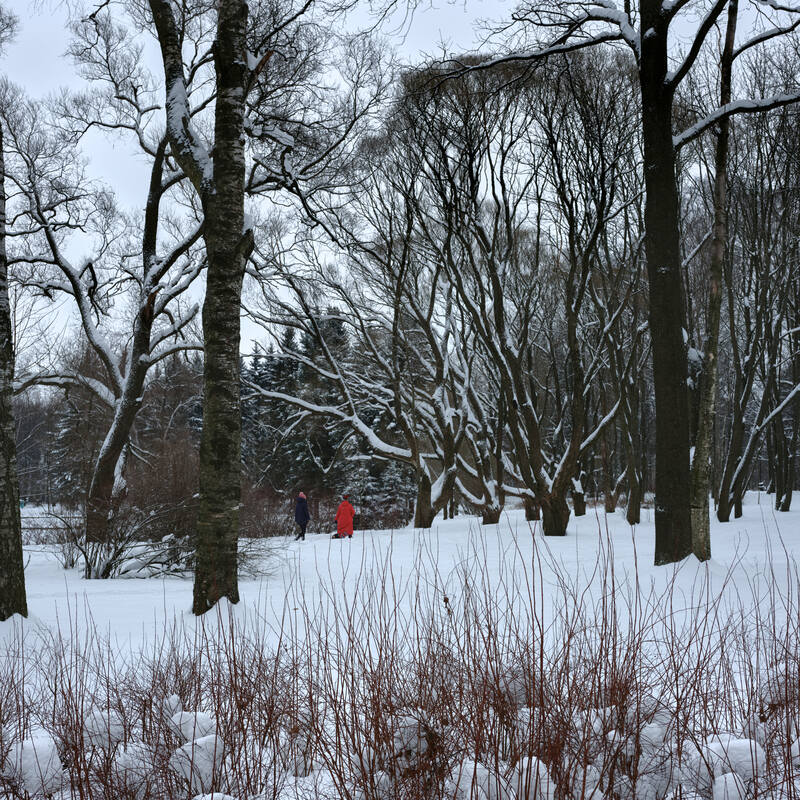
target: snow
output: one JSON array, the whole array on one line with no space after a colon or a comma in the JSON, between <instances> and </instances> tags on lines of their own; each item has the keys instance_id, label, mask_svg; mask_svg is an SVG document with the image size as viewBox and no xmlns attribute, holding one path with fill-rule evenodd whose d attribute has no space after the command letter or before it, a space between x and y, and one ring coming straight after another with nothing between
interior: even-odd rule
<instances>
[{"instance_id":1,"label":"snow","mask_svg":"<svg viewBox=\"0 0 800 800\"><path fill-rule=\"evenodd\" d=\"M744 800L746 793L746 788L741 778L736 773L727 773L714 780L713 789L713 800Z\"/></svg>"},{"instance_id":2,"label":"snow","mask_svg":"<svg viewBox=\"0 0 800 800\"><path fill-rule=\"evenodd\" d=\"M110 749L124 738L124 724L122 718L116 711L109 709L93 709L84 720L84 738L88 746Z\"/></svg>"},{"instance_id":3,"label":"snow","mask_svg":"<svg viewBox=\"0 0 800 800\"><path fill-rule=\"evenodd\" d=\"M6 763L5 773L16 782L30 795L51 795L60 788L64 780L64 775L55 740L50 734L42 730L35 730L24 740L13 745Z\"/></svg>"},{"instance_id":4,"label":"snow","mask_svg":"<svg viewBox=\"0 0 800 800\"><path fill-rule=\"evenodd\" d=\"M766 754L763 748L758 742L730 734L711 738L706 741L704 751L705 761L715 776L731 772L735 773L744 780L751 780L758 774L764 774L766 767Z\"/></svg>"},{"instance_id":5,"label":"snow","mask_svg":"<svg viewBox=\"0 0 800 800\"><path fill-rule=\"evenodd\" d=\"M745 99L733 101L716 109L703 118L673 137L674 148L678 149L699 136L722 118L741 113L753 113L762 110L768 110L797 102L800 95L796 92L790 92L754 99Z\"/></svg>"},{"instance_id":6,"label":"snow","mask_svg":"<svg viewBox=\"0 0 800 800\"><path fill-rule=\"evenodd\" d=\"M501 777L491 772L485 765L470 759L465 759L452 771L450 779L454 790L454 800L513 800L513 796L510 790Z\"/></svg>"},{"instance_id":7,"label":"snow","mask_svg":"<svg viewBox=\"0 0 800 800\"><path fill-rule=\"evenodd\" d=\"M479 518L462 516L448 522L438 518L430 532L408 528L396 531L358 531L348 554L326 536L309 536L304 543L287 540L266 578L240 580L241 603L231 613L275 623L279 618L285 602L302 590L316 590L322 581L352 593L364 571L388 561L393 573L408 575L426 551L436 552L436 572L449 575L466 557L485 552L487 566L493 570L529 564L534 552L534 537L521 509L505 510L498 526L481 527ZM674 580L681 591L697 591L696 583L722 588L731 600L736 600L739 586L748 587L751 580L773 580L767 561L771 558L775 578L785 590L787 581L784 545L792 555L793 533L800 528L800 511L773 512L771 496L750 494L743 507L743 517L724 525L711 518L712 560L703 566L691 558L677 568L653 566L654 542L653 509L642 509L642 524L633 530L624 519L624 508L605 516L601 506L579 518L571 517L566 538L536 538L571 575L591 574L607 533L616 567L623 580L636 578L641 585L662 589ZM191 612L192 581L174 576L144 580L115 579L100 581L84 581L80 569L62 570L54 555L41 546L26 547L29 618L24 625L40 624L50 630L85 635L89 629L110 637L124 653L145 648L173 624L192 632L199 624ZM205 625L226 624L230 611L225 606L202 619ZM763 689L779 696L787 691L784 684ZM545 579L553 580L551 568L544 564ZM35 515L37 509L28 505L22 514ZM545 597L546 612L552 614L553 606ZM10 623L0 623L0 632Z\"/></svg>"},{"instance_id":8,"label":"snow","mask_svg":"<svg viewBox=\"0 0 800 800\"><path fill-rule=\"evenodd\" d=\"M207 791L211 784L214 775L222 765L224 753L224 745L222 739L216 735L208 735L189 742L176 750L170 761L170 767L188 781L193 791L199 792Z\"/></svg>"},{"instance_id":9,"label":"snow","mask_svg":"<svg viewBox=\"0 0 800 800\"><path fill-rule=\"evenodd\" d=\"M187 741L192 741L199 738L213 735L217 733L217 727L216 722L210 714L203 712L193 712L179 711L171 717L171 723L174 729Z\"/></svg>"},{"instance_id":10,"label":"snow","mask_svg":"<svg viewBox=\"0 0 800 800\"><path fill-rule=\"evenodd\" d=\"M436 522L431 530L357 531L352 542L333 541L326 535L308 535L304 543L285 539L267 577L241 579L239 605L223 602L199 620L190 613L192 582L180 577L83 581L79 569L62 571L53 555L41 546L26 548L29 620L15 618L0 625L0 658L17 653L16 644L23 635L27 655L53 641L108 641L113 655L123 660L142 653L158 654L165 638L176 633L189 641L231 643L244 630L266 648L277 648L300 604L316 610L317 632L335 625L339 608L354 609L371 601L375 587L391 577L397 613L411 613L420 591L445 592L452 608L471 568L486 581L484 591L502 598L502 591L535 565L543 636L555 635L564 612L560 582L566 578L589 603L604 601L609 588L597 566L606 555L613 566L612 583L620 598L636 590L647 608L669 591L676 601L663 622L685 639L687 653L693 650L696 620L745 606L753 617L773 614L779 629L785 622L780 615L794 613L791 603L772 608L774 597L791 596L800 512L774 513L771 497L749 494L740 520L711 526L713 560L701 565L693 557L676 566L653 567L654 533L652 508L643 508L643 524L633 528L626 523L623 509L607 516L599 505L581 518L570 518L567 537L546 539L524 519L523 509L506 509L498 525L482 526L474 516ZM656 695L643 695L626 716L615 705L581 708L566 718L571 730L587 742L587 761L555 768L529 753L516 762L496 762L481 753L458 754L445 773L450 798L468 800L555 800L555 775L568 776L571 797L607 797L601 753L615 752L628 763L638 759L637 778L615 773L613 788L618 797L667 797L680 785L684 796L738 800L766 770L766 748L773 733L755 716L742 719L733 730L683 743L681 757L677 755L672 713ZM173 693L153 699L153 719L162 719L173 738L163 762L185 786L185 797L244 800L214 778L231 761L224 744L230 722L218 708L192 706ZM106 756L113 775L129 797L144 797L157 754L128 730L116 710L100 705L83 711L83 742ZM254 752L284 770L278 800L317 796L323 800L341 796L326 764L313 757L304 731L286 724L279 740L259 744ZM14 742L3 772L24 784L30 795L55 792L66 779L52 735L35 729ZM387 734L397 769L413 770L424 764L440 731L424 710L405 703L391 717ZM524 675L510 667L501 677L518 731L536 731L542 724L543 709L529 706ZM798 693L791 675L773 672L758 688L765 703L784 702ZM373 784L392 797L392 777L376 767L372 741L348 756L373 770ZM800 762L800 742L794 729L784 748L789 760ZM292 624L291 635L300 639L313 633L302 621ZM22 511L27 519L36 516L30 506Z\"/></svg>"},{"instance_id":11,"label":"snow","mask_svg":"<svg viewBox=\"0 0 800 800\"><path fill-rule=\"evenodd\" d=\"M536 757L526 757L521 759L516 771L514 786L518 800L554 800L555 794L555 784L551 778L546 764Z\"/></svg>"}]
</instances>

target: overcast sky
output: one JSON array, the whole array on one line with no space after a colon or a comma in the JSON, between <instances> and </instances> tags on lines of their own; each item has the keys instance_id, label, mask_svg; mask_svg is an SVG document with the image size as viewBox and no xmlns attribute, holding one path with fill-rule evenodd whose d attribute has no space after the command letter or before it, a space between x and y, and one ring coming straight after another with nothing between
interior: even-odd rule
<instances>
[{"instance_id":1,"label":"overcast sky","mask_svg":"<svg viewBox=\"0 0 800 800\"><path fill-rule=\"evenodd\" d=\"M64 87L79 88L84 84L65 53L69 43L68 9L64 0L3 0L21 20L19 33L0 61L0 71L34 98L40 99ZM393 32L391 40L401 59L408 63L418 62L427 54L438 53L443 42L451 50L469 50L481 44L480 19L506 16L514 1L487 2L483 0L449 3L444 0L438 4L422 5L401 31L403 19L399 17L389 27ZM111 187L120 205L129 210L144 209L150 165L126 137L93 132L85 138L83 144L90 174ZM245 321L243 328L243 352L250 352L253 340L263 339L263 333ZM56 333L69 330L76 323L68 303L59 313ZM161 69L157 51L153 44L151 69L158 78ZM362 22L354 21L354 29L364 24L367 18L362 15Z\"/></svg>"},{"instance_id":2,"label":"overcast sky","mask_svg":"<svg viewBox=\"0 0 800 800\"><path fill-rule=\"evenodd\" d=\"M0 63L0 70L33 97L42 98L64 86L77 87L82 83L65 53L69 37L67 4L61 0L4 0L20 19L20 31ZM469 2L427 4L420 7L406 28L403 36L395 35L392 40L402 59L407 62L419 61L425 53L436 53L442 41L455 49L469 49L479 45L476 22L487 17L497 17L507 12L511 6L509 2L485 2L481 0L469 0ZM142 168L145 162L123 138L95 134L84 143L90 171L94 176L112 184L119 202L130 209L143 206L146 193L147 170ZM157 76L160 65L154 63L153 68Z\"/></svg>"}]
</instances>

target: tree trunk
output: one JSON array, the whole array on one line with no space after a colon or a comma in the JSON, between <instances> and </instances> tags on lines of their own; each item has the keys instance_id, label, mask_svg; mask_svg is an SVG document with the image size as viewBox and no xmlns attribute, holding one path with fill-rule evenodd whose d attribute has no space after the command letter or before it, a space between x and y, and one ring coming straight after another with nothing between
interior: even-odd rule
<instances>
[{"instance_id":1,"label":"tree trunk","mask_svg":"<svg viewBox=\"0 0 800 800\"><path fill-rule=\"evenodd\" d=\"M793 402L792 421L792 433L789 448L789 457L786 488L780 511L785 512L790 510L796 479L796 469L800 439L800 397ZM788 322L790 329L794 331L789 340L789 350L793 353L792 366L792 379L795 384L800 383L800 277L795 270L792 295L794 299L791 303L794 312L792 317Z\"/></svg>"},{"instance_id":2,"label":"tree trunk","mask_svg":"<svg viewBox=\"0 0 800 800\"><path fill-rule=\"evenodd\" d=\"M688 361L684 333L685 317L679 241L679 209L671 119L673 92L667 78L668 65L667 50L669 20L662 12L662 0L640 0L641 29L648 34L641 37L640 83L642 99L642 122L645 186L645 247L649 285L649 315L652 349L656 419L655 445L656 471L655 525L656 529L655 564L665 564L681 560L692 552L689 451L689 416L687 382Z\"/></svg>"},{"instance_id":3,"label":"tree trunk","mask_svg":"<svg viewBox=\"0 0 800 800\"><path fill-rule=\"evenodd\" d=\"M787 468L787 473L786 486L778 510L781 512L787 512L791 509L791 505L795 481L796 471L796 459L797 437L795 436L794 448L789 457Z\"/></svg>"},{"instance_id":4,"label":"tree trunk","mask_svg":"<svg viewBox=\"0 0 800 800\"><path fill-rule=\"evenodd\" d=\"M714 224L708 283L707 326L703 370L698 401L697 431L691 473L691 500L693 551L696 557L702 561L711 559L709 494L710 490L710 465L712 456L715 403L717 387L719 334L722 296L722 281L727 233L727 165L730 123L728 117L719 122L715 153L714 210ZM731 101L731 81L738 7L738 0L729 3L725 43L722 55L720 85L720 105L724 106Z\"/></svg>"},{"instance_id":5,"label":"tree trunk","mask_svg":"<svg viewBox=\"0 0 800 800\"><path fill-rule=\"evenodd\" d=\"M526 521L536 521L540 520L540 506L537 500L526 496L523 501L524 503L525 515Z\"/></svg>"},{"instance_id":6,"label":"tree trunk","mask_svg":"<svg viewBox=\"0 0 800 800\"><path fill-rule=\"evenodd\" d=\"M482 510L482 524L486 525L497 524L500 520L502 509L500 506L485 506Z\"/></svg>"},{"instance_id":7,"label":"tree trunk","mask_svg":"<svg viewBox=\"0 0 800 800\"><path fill-rule=\"evenodd\" d=\"M643 477L639 467L641 455L638 448L634 442L632 436L628 433L626 449L626 478L628 486L626 509L626 520L631 525L639 524L641 519L641 506L643 494Z\"/></svg>"},{"instance_id":8,"label":"tree trunk","mask_svg":"<svg viewBox=\"0 0 800 800\"><path fill-rule=\"evenodd\" d=\"M246 28L248 8L244 0L219 0L217 31L214 53L216 80L215 128L213 158L213 190L204 199L205 240L208 260L206 294L202 312L205 357L204 366L203 417L199 472L200 494L197 532L193 611L199 616L225 596L235 604L239 599L237 580L241 453L240 383L239 368L241 290L246 262L252 248L252 230L245 230L244 203L245 166L243 121L247 66Z\"/></svg>"},{"instance_id":9,"label":"tree trunk","mask_svg":"<svg viewBox=\"0 0 800 800\"><path fill-rule=\"evenodd\" d=\"M551 494L541 500L543 532L546 536L565 536L570 515L570 511L565 496Z\"/></svg>"},{"instance_id":10,"label":"tree trunk","mask_svg":"<svg viewBox=\"0 0 800 800\"><path fill-rule=\"evenodd\" d=\"M86 542L104 542L108 541L120 497L124 472L123 454L130 441L131 431L140 408L150 361L152 328L154 320L154 307L158 286L158 275L153 273L152 266L157 259L157 251L160 201L164 193L163 182L163 169L167 140L162 140L157 149L150 176L150 184L145 212L142 243L142 271L143 279L129 352L128 365L120 396L116 398L116 405L113 419L100 450L92 474L86 505Z\"/></svg>"},{"instance_id":11,"label":"tree trunk","mask_svg":"<svg viewBox=\"0 0 800 800\"><path fill-rule=\"evenodd\" d=\"M795 406L793 420L792 435L788 460L787 471L786 487L780 507L779 511L784 512L788 512L791 508L792 497L796 478L796 467L798 444L800 444L800 402L796 402ZM800 361L800 353L795 357Z\"/></svg>"},{"instance_id":12,"label":"tree trunk","mask_svg":"<svg viewBox=\"0 0 800 800\"><path fill-rule=\"evenodd\" d=\"M240 503L241 431L239 359L241 290L245 267L253 246L253 229L245 225L244 202L245 168L244 145L244 110L249 72L246 36L248 7L244 0L216 0L217 32L212 50L216 72L213 151L209 162L202 137L194 131L192 115L188 107L181 34L170 0L149 0L162 54L166 86L167 130L171 153L191 181L203 205L207 264L206 293L202 311L204 348L203 428L201 437L199 474L200 496L195 546L196 551L193 612L202 615L223 597L238 603L237 554Z\"/></svg>"},{"instance_id":13,"label":"tree trunk","mask_svg":"<svg viewBox=\"0 0 800 800\"><path fill-rule=\"evenodd\" d=\"M718 499L716 513L718 521L724 523L729 522L732 509L732 501L729 494L727 496L721 492Z\"/></svg>"},{"instance_id":14,"label":"tree trunk","mask_svg":"<svg viewBox=\"0 0 800 800\"><path fill-rule=\"evenodd\" d=\"M642 495L641 482L637 473L633 470L628 472L628 493L626 511L626 516L627 522L631 525L639 524L641 516L641 505Z\"/></svg>"},{"instance_id":15,"label":"tree trunk","mask_svg":"<svg viewBox=\"0 0 800 800\"><path fill-rule=\"evenodd\" d=\"M738 408L734 407L730 439L727 454L720 485L717 508L717 519L723 523L729 521L733 505L734 493L733 481L738 466L742 458L742 451L745 431L743 415ZM737 378L735 392L739 390L740 379Z\"/></svg>"},{"instance_id":16,"label":"tree trunk","mask_svg":"<svg viewBox=\"0 0 800 800\"><path fill-rule=\"evenodd\" d=\"M122 398L118 400L114 419L102 446L93 471L87 500L86 515L86 542L108 542L112 533L109 527L114 525L114 516L120 495L115 490L116 483L122 477L118 473L122 454L129 441L132 427L141 404L140 399L144 386L146 368L141 370L141 379L130 374L126 382L126 390Z\"/></svg>"},{"instance_id":17,"label":"tree trunk","mask_svg":"<svg viewBox=\"0 0 800 800\"><path fill-rule=\"evenodd\" d=\"M429 529L432 525L436 515L436 511L432 505L431 492L432 488L430 480L424 470L420 469L417 473L417 496L414 514L414 528Z\"/></svg>"},{"instance_id":18,"label":"tree trunk","mask_svg":"<svg viewBox=\"0 0 800 800\"><path fill-rule=\"evenodd\" d=\"M572 490L573 512L576 517L586 515L586 507L585 484L588 478L584 470L580 469L578 478L572 480Z\"/></svg>"},{"instance_id":19,"label":"tree trunk","mask_svg":"<svg viewBox=\"0 0 800 800\"><path fill-rule=\"evenodd\" d=\"M772 431L774 476L775 509L779 511L785 490L789 456L784 427L783 414L778 414L770 425ZM773 401L777 404L778 398Z\"/></svg>"},{"instance_id":20,"label":"tree trunk","mask_svg":"<svg viewBox=\"0 0 800 800\"><path fill-rule=\"evenodd\" d=\"M6 250L6 223L5 168L2 129L0 127L0 622L17 613L27 617L27 612L19 498L19 488L16 465L16 427L13 412L13 389L14 367L13 337L8 289L8 268Z\"/></svg>"}]
</instances>

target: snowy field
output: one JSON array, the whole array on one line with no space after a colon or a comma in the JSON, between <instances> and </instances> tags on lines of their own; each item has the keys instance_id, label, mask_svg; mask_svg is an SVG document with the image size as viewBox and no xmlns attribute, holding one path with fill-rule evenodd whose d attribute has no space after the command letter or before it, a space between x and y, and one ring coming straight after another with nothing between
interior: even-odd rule
<instances>
[{"instance_id":1,"label":"snowy field","mask_svg":"<svg viewBox=\"0 0 800 800\"><path fill-rule=\"evenodd\" d=\"M358 531L351 542L316 536L271 546L258 577L240 581L241 603L197 620L190 613L192 581L178 578L82 581L79 569L64 570L46 546L26 548L29 619L0 625L3 651L0 698L5 756L2 784L10 796L194 797L217 790L235 798L470 798L485 800L549 798L797 797L796 770L800 768L797 557L800 512L774 513L768 497L751 494L739 521L712 525L712 562L653 567L654 531L646 508L642 524L632 531L621 512L607 517L601 510L571 521L567 538L543 538L518 510L505 513L499 525L483 527L473 517L437 522L431 531Z\"/></svg>"},{"instance_id":2,"label":"snowy field","mask_svg":"<svg viewBox=\"0 0 800 800\"><path fill-rule=\"evenodd\" d=\"M626 523L623 511L607 516L601 508L590 509L585 517L571 519L567 538L542 538L535 523L527 523L521 510L506 511L499 525L483 526L473 516L435 522L432 531L359 531L352 541L331 540L327 535L310 535L304 543L280 539L265 557L262 577L240 580L241 605L232 612L267 630L279 628L285 612L295 606L298 593L314 597L329 592L351 597L365 583L390 573L397 585L422 579L429 588L434 577L444 584L480 566L482 576L495 584L519 572L539 573L547 588L540 608L545 618L552 619L552 604L562 577L572 577L577 587L600 587L602 575L595 569L606 553L612 557L618 584L638 582L640 593L662 592L672 585L686 598L708 596L718 601L725 591L733 601L756 590L764 598L772 588L788 593L800 544L800 511L779 514L772 509L770 496L749 494L742 518L724 525L712 520L712 560L704 566L691 559L675 567L653 567L654 533L650 508L643 509L643 523L634 530ZM89 629L112 639L118 651L134 651L161 637L165 626L178 626L193 632L197 621L191 613L191 581L179 578L90 581L82 580L80 569L64 570L48 547L26 547L26 579L30 617L25 626L83 634ZM12 627L7 622L2 630L7 637Z\"/></svg>"}]
</instances>

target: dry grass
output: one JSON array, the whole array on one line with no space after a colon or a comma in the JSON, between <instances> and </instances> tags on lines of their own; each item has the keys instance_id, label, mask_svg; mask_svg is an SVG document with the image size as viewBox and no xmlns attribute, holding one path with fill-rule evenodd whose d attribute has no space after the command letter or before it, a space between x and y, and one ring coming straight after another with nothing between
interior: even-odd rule
<instances>
[{"instance_id":1,"label":"dry grass","mask_svg":"<svg viewBox=\"0 0 800 800\"><path fill-rule=\"evenodd\" d=\"M572 576L540 545L527 561L516 551L496 573L489 570L487 553L469 552L455 574L439 575L434 553L418 553L422 567L403 579L392 574L389 559L365 567L351 592L323 580L311 595L296 587L276 625L250 620L238 612L200 625L190 634L176 625L141 653L124 655L94 629L81 635L68 618L63 636L34 633L10 639L0 658L0 796L27 799L26 786L13 771L15 747L38 729L54 738L64 773L60 797L113 800L188 798L213 790L241 799L285 800L298 796L351 800L530 800L536 799L712 797L712 780L732 767L709 738L732 734L752 749L748 765L736 764L748 797L796 798L798 793L800 698L800 583L794 563L786 574L755 576L733 605L700 580L688 591L675 580L659 591L619 581L607 542L587 579ZM210 770L189 779L174 769L174 752L187 741L169 720L178 708L207 712L216 722L220 751ZM95 736L98 716L107 721L107 732Z\"/></svg>"}]
</instances>

